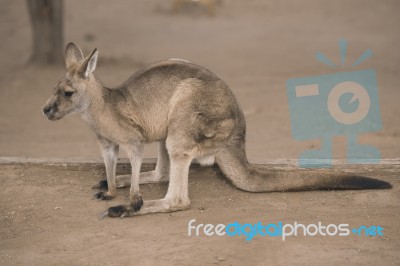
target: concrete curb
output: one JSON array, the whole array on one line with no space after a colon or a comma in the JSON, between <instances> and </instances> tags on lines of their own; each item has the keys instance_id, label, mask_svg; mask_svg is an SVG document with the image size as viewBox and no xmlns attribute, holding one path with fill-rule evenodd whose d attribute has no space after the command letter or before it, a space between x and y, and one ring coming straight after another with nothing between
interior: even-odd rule
<instances>
[{"instance_id":1,"label":"concrete curb","mask_svg":"<svg viewBox=\"0 0 400 266\"><path fill-rule=\"evenodd\" d=\"M333 167L329 168L300 168L297 164L297 159L275 159L273 160L256 160L251 162L254 164L261 165L266 168L281 170L300 170L298 171L310 170L339 171L355 172L356 171L366 172L371 171L400 172L400 159L383 159L377 164L347 164L345 160L333 160ZM37 158L15 157L0 157L0 165L39 165L49 167L58 167L67 168L71 170L98 169L104 169L104 164L102 159L70 158ZM130 172L130 164L128 159L119 159L117 168L118 172ZM145 170L154 169L157 161L155 158L144 158L142 165L142 171ZM191 168L196 168L201 167L195 160L192 164Z\"/></svg>"}]
</instances>

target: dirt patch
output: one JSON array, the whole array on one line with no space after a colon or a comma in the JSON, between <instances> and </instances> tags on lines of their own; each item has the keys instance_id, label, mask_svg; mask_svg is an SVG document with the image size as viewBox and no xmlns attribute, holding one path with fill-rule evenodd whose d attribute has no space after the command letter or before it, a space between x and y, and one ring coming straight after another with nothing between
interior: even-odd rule
<instances>
[{"instance_id":1,"label":"dirt patch","mask_svg":"<svg viewBox=\"0 0 400 266\"><path fill-rule=\"evenodd\" d=\"M129 189L121 189L117 198L108 202L91 199L94 191L89 188L103 176L103 167L81 167L30 165L1 165L0 176L2 184L0 219L0 264L5 265L131 265L153 265L161 263L165 265L263 265L267 264L330 265L396 265L399 260L400 236L400 208L398 166L393 166L386 169L361 170L357 173L389 181L394 189L370 191L341 191L278 193L248 193L237 190L221 176L216 168L196 168L191 170L189 186L191 201L191 210L167 214L155 214L122 219L118 218L99 220L98 215L109 207L125 202L128 198ZM188 236L188 221L196 218L196 223L227 224L236 221L242 223L295 223L309 224L321 222L325 225L347 223L352 227L378 225L384 227L384 236L371 237L351 235L346 237L332 236L308 236L288 237L284 242L278 237L257 237L247 242L244 237ZM155 199L163 197L167 189L167 183L140 185L144 199Z\"/></svg>"}]
</instances>

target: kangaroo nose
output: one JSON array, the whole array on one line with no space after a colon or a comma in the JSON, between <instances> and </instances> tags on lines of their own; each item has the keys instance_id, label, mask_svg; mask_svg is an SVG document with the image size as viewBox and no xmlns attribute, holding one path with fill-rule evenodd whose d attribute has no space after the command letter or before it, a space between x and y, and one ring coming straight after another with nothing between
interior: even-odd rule
<instances>
[{"instance_id":1,"label":"kangaroo nose","mask_svg":"<svg viewBox=\"0 0 400 266\"><path fill-rule=\"evenodd\" d=\"M43 109L43 113L47 115L51 110L51 107L47 106L49 107L44 107Z\"/></svg>"}]
</instances>

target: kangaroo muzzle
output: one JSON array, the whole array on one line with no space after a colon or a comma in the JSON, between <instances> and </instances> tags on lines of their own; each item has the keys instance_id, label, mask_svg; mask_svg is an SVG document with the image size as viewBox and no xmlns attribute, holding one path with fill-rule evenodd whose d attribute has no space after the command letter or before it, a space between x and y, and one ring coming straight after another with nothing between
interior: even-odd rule
<instances>
[{"instance_id":1,"label":"kangaroo muzzle","mask_svg":"<svg viewBox=\"0 0 400 266\"><path fill-rule=\"evenodd\" d=\"M58 111L58 107L57 103L54 103L50 105L46 105L43 109L43 114L50 120L57 120L56 115Z\"/></svg>"}]
</instances>

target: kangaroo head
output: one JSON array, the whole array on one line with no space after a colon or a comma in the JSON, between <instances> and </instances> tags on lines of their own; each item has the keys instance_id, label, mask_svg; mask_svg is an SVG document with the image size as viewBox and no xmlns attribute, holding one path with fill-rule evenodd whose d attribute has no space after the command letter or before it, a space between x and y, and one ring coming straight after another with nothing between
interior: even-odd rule
<instances>
[{"instance_id":1,"label":"kangaroo head","mask_svg":"<svg viewBox=\"0 0 400 266\"><path fill-rule=\"evenodd\" d=\"M71 42L66 46L65 55L65 59L67 71L65 78L58 81L53 89L53 93L47 101L43 108L43 112L49 120L58 120L69 114L85 111L90 104L89 87L95 86L96 81L92 74L95 69L97 61L98 53L96 48L88 57L84 58L82 52L78 46Z\"/></svg>"}]
</instances>

